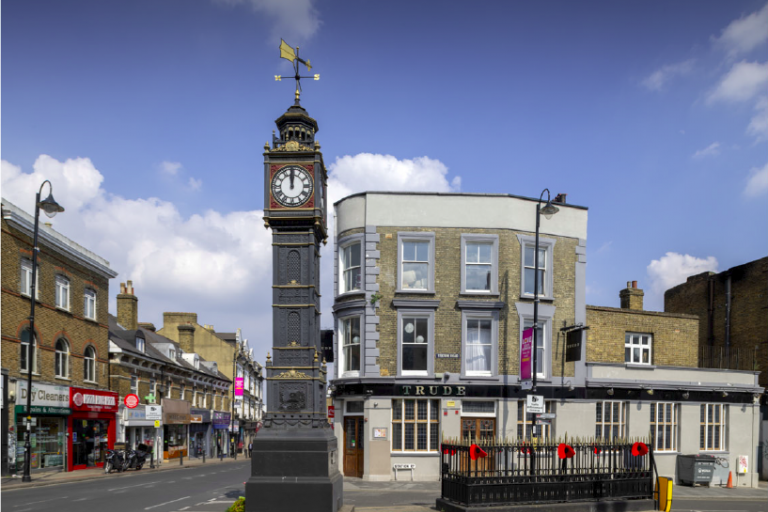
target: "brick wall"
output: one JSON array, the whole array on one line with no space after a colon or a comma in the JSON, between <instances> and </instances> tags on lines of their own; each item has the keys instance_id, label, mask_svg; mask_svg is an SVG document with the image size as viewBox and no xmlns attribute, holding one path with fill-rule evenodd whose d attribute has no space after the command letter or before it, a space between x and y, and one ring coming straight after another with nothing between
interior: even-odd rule
<instances>
[{"instance_id":1,"label":"brick wall","mask_svg":"<svg viewBox=\"0 0 768 512\"><path fill-rule=\"evenodd\" d=\"M713 346L717 355L722 347L726 351L727 285L730 276L731 288L730 336L730 346L738 350L740 369L752 369L755 362L761 374L759 380L761 386L768 386L768 256L730 269L719 274L704 273L689 277L687 282L665 291L665 310L669 312L689 313L699 315L699 328L698 341L700 347ZM711 319L711 332L710 329L710 286L712 290Z\"/></svg>"},{"instance_id":2,"label":"brick wall","mask_svg":"<svg viewBox=\"0 0 768 512\"><path fill-rule=\"evenodd\" d=\"M652 349L652 364L660 366L698 367L698 345L699 323L698 317L692 315L664 313L605 307L587 306L587 342L586 353L588 362L625 363L625 336L626 332L653 334Z\"/></svg>"},{"instance_id":3,"label":"brick wall","mask_svg":"<svg viewBox=\"0 0 768 512\"><path fill-rule=\"evenodd\" d=\"M521 298L521 247L517 231L496 229L436 228L393 228L378 226L377 233L381 236L377 248L380 252L379 266L380 270L377 280L382 297L378 311L380 318L378 329L380 334L378 363L382 376L397 374L397 310L392 304L392 299L437 299L441 301L435 313L435 353L461 353L462 313L457 306L457 300L497 300L506 303L499 316L499 374L516 374L519 348L519 317L515 306L515 302L526 302L532 304L532 300ZM398 236L398 231L411 232L433 232L435 236L435 295L396 293ZM560 327L574 323L575 291L575 271L577 239L562 237L547 237L555 239L554 260L553 301L541 301L557 307L552 324L554 333L550 349L553 355L550 375L561 376L561 356L564 339L558 336ZM499 294L492 296L461 295L461 234L497 234L499 241ZM461 359L436 359L434 372L461 373ZM566 363L565 376L572 376L574 363ZM351 230L340 234L339 238L355 233Z\"/></svg>"}]
</instances>

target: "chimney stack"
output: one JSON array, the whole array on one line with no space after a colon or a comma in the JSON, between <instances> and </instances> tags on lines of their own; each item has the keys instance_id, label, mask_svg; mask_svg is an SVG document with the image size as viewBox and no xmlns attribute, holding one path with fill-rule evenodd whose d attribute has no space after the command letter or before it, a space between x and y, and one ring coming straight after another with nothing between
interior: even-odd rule
<instances>
[{"instance_id":1,"label":"chimney stack","mask_svg":"<svg viewBox=\"0 0 768 512\"><path fill-rule=\"evenodd\" d=\"M180 347L186 352L190 353L195 352L194 347L194 337L195 327L189 323L179 324L177 327L179 335L179 339L178 337Z\"/></svg>"},{"instance_id":2,"label":"chimney stack","mask_svg":"<svg viewBox=\"0 0 768 512\"><path fill-rule=\"evenodd\" d=\"M134 330L138 329L138 299L134 294L134 290L132 285L132 281L128 280L127 283L120 283L120 292L117 296L117 319L119 324L123 326L127 330Z\"/></svg>"},{"instance_id":3,"label":"chimney stack","mask_svg":"<svg viewBox=\"0 0 768 512\"><path fill-rule=\"evenodd\" d=\"M644 294L643 290L637 288L637 281L627 281L627 288L620 291L620 296L621 308L624 309L643 311L643 300Z\"/></svg>"}]
</instances>

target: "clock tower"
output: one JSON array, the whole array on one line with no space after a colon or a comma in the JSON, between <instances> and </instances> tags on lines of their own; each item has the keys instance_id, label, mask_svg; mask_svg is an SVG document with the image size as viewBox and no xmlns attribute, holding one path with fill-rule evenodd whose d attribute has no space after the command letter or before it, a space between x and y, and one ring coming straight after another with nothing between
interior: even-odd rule
<instances>
[{"instance_id":1,"label":"clock tower","mask_svg":"<svg viewBox=\"0 0 768 512\"><path fill-rule=\"evenodd\" d=\"M273 356L268 356L265 366L267 386L267 408L263 426L253 442L252 475L246 486L246 511L320 511L335 512L342 507L342 476L338 470L338 444L326 416L326 364L321 354L320 313L320 250L327 240L327 173L316 137L318 124L300 104L297 93L295 102L276 122L278 134L273 134L272 144L264 146L264 226L272 229L273 271Z\"/></svg>"}]
</instances>

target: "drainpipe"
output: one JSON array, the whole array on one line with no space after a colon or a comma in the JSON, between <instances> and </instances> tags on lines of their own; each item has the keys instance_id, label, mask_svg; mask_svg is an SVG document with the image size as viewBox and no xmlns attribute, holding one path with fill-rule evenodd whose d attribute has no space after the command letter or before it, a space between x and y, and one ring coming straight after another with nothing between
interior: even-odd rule
<instances>
[{"instance_id":1,"label":"drainpipe","mask_svg":"<svg viewBox=\"0 0 768 512\"><path fill-rule=\"evenodd\" d=\"M725 344L728 349L730 349L731 342L730 338L731 318L731 311L732 295L731 290L732 280L730 272L727 277L726 284L726 307L725 330Z\"/></svg>"}]
</instances>

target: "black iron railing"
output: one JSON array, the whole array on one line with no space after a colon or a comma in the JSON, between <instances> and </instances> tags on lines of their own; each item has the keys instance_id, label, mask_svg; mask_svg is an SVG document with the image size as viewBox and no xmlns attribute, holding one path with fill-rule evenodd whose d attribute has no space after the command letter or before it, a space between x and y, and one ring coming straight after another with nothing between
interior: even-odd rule
<instances>
[{"instance_id":1,"label":"black iron railing","mask_svg":"<svg viewBox=\"0 0 768 512\"><path fill-rule=\"evenodd\" d=\"M444 442L441 447L442 477L442 498L467 506L606 500L653 499L652 453L647 439L597 440L560 441L552 440L525 441L479 440L456 440ZM472 461L471 452L473 443L488 455Z\"/></svg>"}]
</instances>

